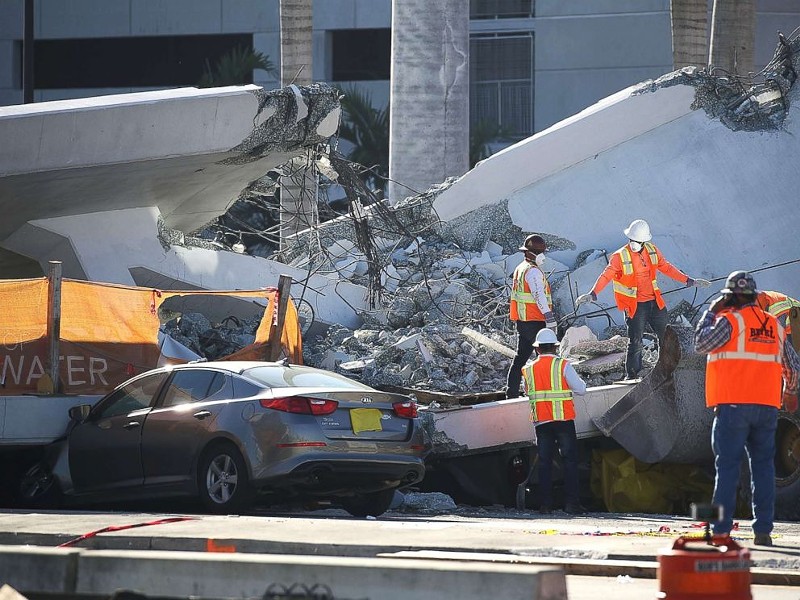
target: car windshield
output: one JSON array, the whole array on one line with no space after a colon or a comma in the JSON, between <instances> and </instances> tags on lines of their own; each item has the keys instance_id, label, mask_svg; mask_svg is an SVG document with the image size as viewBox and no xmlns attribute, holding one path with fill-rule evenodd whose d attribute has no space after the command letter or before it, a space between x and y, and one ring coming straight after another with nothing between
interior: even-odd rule
<instances>
[{"instance_id":1,"label":"car windshield","mask_svg":"<svg viewBox=\"0 0 800 600\"><path fill-rule=\"evenodd\" d=\"M249 369L244 372L245 375L262 384L271 388L284 387L296 387L329 388L340 389L345 388L361 390L371 390L372 388L338 374L300 366L284 367L263 366Z\"/></svg>"}]
</instances>

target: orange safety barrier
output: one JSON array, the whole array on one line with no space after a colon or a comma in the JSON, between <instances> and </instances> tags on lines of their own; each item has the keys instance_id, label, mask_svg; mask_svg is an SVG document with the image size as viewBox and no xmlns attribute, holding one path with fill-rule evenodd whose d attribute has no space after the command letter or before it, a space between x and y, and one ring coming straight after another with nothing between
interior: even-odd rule
<instances>
[{"instance_id":1,"label":"orange safety barrier","mask_svg":"<svg viewBox=\"0 0 800 600\"><path fill-rule=\"evenodd\" d=\"M60 309L59 364L60 392L68 394L90 394L105 393L132 376L157 366L160 350L158 345L159 307L167 299L179 296L221 296L264 299L268 301L254 343L223 360L266 360L277 311L277 289L216 291L194 290L165 291L112 284L63 279L61 283ZM39 383L46 377L49 346L47 338L49 279L0 280L0 379L3 383L2 395L14 395L37 392ZM284 355L295 364L302 364L302 342L296 306L289 300L280 343Z\"/></svg>"},{"instance_id":2,"label":"orange safety barrier","mask_svg":"<svg viewBox=\"0 0 800 600\"><path fill-rule=\"evenodd\" d=\"M709 537L683 536L678 538L670 549L660 552L658 558L658 570L659 591L655 597L660 600L751 600L750 551L738 545L728 534Z\"/></svg>"}]
</instances>

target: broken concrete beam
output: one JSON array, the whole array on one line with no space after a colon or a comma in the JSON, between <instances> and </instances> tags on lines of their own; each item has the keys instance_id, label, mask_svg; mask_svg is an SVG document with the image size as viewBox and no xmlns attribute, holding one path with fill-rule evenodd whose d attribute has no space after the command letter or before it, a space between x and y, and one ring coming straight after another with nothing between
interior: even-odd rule
<instances>
[{"instance_id":1,"label":"broken concrete beam","mask_svg":"<svg viewBox=\"0 0 800 600\"><path fill-rule=\"evenodd\" d=\"M465 326L462 330L463 334L476 342L493 350L511 358L514 358L516 354L515 350L498 342L479 332Z\"/></svg>"}]
</instances>

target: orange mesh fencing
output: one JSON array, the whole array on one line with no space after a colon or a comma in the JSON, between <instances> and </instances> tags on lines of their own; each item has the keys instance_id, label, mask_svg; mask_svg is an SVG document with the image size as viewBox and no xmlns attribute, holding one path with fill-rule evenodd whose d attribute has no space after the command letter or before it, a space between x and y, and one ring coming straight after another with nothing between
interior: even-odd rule
<instances>
[{"instance_id":1,"label":"orange mesh fencing","mask_svg":"<svg viewBox=\"0 0 800 600\"><path fill-rule=\"evenodd\" d=\"M267 360L277 298L277 289L222 291L165 291L109 284L63 279L61 288L60 351L60 392L70 394L105 393L129 377L155 367L159 359L158 332L159 327L158 308L167 298L189 295L218 295L266 299L267 306L253 344L224 359ZM3 395L36 392L39 381L46 373L49 348L47 338L48 279L0 281L0 329L4 342L0 359L0 378L4 382ZM282 353L294 363L302 363L302 343L296 309L290 299L281 339Z\"/></svg>"}]
</instances>

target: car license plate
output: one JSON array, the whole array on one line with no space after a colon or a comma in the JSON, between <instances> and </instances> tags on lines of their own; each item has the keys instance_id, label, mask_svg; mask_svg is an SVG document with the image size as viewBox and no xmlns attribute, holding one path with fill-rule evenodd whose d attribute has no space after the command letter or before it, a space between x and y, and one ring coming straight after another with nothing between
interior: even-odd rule
<instances>
[{"instance_id":1,"label":"car license plate","mask_svg":"<svg viewBox=\"0 0 800 600\"><path fill-rule=\"evenodd\" d=\"M356 434L366 431L381 431L382 427L381 418L382 414L379 409L369 408L360 408L356 409L351 409L350 413L352 430Z\"/></svg>"}]
</instances>

